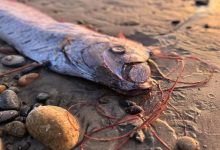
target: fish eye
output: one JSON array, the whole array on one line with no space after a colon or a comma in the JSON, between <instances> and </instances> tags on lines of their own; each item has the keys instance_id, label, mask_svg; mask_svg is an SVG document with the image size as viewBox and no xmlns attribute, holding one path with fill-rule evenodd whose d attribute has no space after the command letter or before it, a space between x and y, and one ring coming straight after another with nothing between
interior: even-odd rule
<instances>
[{"instance_id":1,"label":"fish eye","mask_svg":"<svg viewBox=\"0 0 220 150\"><path fill-rule=\"evenodd\" d=\"M122 46L114 46L109 49L114 53L118 53L121 54L125 53L125 48Z\"/></svg>"}]
</instances>

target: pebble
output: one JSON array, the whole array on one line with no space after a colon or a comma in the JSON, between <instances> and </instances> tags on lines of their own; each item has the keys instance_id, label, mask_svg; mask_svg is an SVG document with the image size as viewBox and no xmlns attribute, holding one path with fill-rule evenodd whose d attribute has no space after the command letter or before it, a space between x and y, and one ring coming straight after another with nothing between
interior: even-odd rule
<instances>
[{"instance_id":1,"label":"pebble","mask_svg":"<svg viewBox=\"0 0 220 150\"><path fill-rule=\"evenodd\" d=\"M9 67L19 67L24 65L25 63L26 62L24 57L19 55L8 55L6 56L1 59L1 63L6 66Z\"/></svg>"},{"instance_id":2,"label":"pebble","mask_svg":"<svg viewBox=\"0 0 220 150\"><path fill-rule=\"evenodd\" d=\"M20 110L20 115L23 117L27 117L30 111L31 111L31 107L27 105L23 105Z\"/></svg>"},{"instance_id":3,"label":"pebble","mask_svg":"<svg viewBox=\"0 0 220 150\"><path fill-rule=\"evenodd\" d=\"M176 145L177 150L198 150L200 149L199 144L199 142L192 138L187 136L183 136L183 137L178 138Z\"/></svg>"},{"instance_id":4,"label":"pebble","mask_svg":"<svg viewBox=\"0 0 220 150\"><path fill-rule=\"evenodd\" d=\"M40 142L45 146L51 149L52 150L69 150L72 148L77 144L79 136L80 127L76 118L66 110L60 107L54 106L40 106L35 108L31 111L26 119L26 126L30 135Z\"/></svg>"},{"instance_id":5,"label":"pebble","mask_svg":"<svg viewBox=\"0 0 220 150\"><path fill-rule=\"evenodd\" d=\"M137 105L135 102L127 100L120 100L119 102L120 106L124 107L128 107Z\"/></svg>"},{"instance_id":6,"label":"pebble","mask_svg":"<svg viewBox=\"0 0 220 150\"><path fill-rule=\"evenodd\" d=\"M44 92L40 93L39 93L36 98L38 100L36 101L42 103L46 102L46 101L50 96L48 93Z\"/></svg>"},{"instance_id":7,"label":"pebble","mask_svg":"<svg viewBox=\"0 0 220 150\"><path fill-rule=\"evenodd\" d=\"M0 96L0 110L18 110L20 107L20 102L18 98L16 93L14 91L10 90L5 90Z\"/></svg>"},{"instance_id":8,"label":"pebble","mask_svg":"<svg viewBox=\"0 0 220 150\"><path fill-rule=\"evenodd\" d=\"M24 75L19 78L18 83L19 86L27 86L28 85L38 78L39 78L40 75L37 73L30 73L25 75Z\"/></svg>"},{"instance_id":9,"label":"pebble","mask_svg":"<svg viewBox=\"0 0 220 150\"><path fill-rule=\"evenodd\" d=\"M136 133L134 135L135 140L139 142L139 143L143 143L145 139L145 135L143 131L141 130L140 130L136 131Z\"/></svg>"},{"instance_id":10,"label":"pebble","mask_svg":"<svg viewBox=\"0 0 220 150\"><path fill-rule=\"evenodd\" d=\"M145 110L141 109L143 108L137 105L133 106L131 106L126 109L126 111L128 114L135 115L140 113L144 111Z\"/></svg>"},{"instance_id":11,"label":"pebble","mask_svg":"<svg viewBox=\"0 0 220 150\"><path fill-rule=\"evenodd\" d=\"M8 88L4 85L0 85L0 93L1 93L7 89Z\"/></svg>"},{"instance_id":12,"label":"pebble","mask_svg":"<svg viewBox=\"0 0 220 150\"><path fill-rule=\"evenodd\" d=\"M18 116L18 112L14 110L9 110L5 111L1 111L0 114L0 123L2 123L13 119L17 117Z\"/></svg>"},{"instance_id":13,"label":"pebble","mask_svg":"<svg viewBox=\"0 0 220 150\"><path fill-rule=\"evenodd\" d=\"M26 133L26 131L25 124L19 121L15 121L11 122L5 125L4 128L4 132L10 135L17 137L23 137Z\"/></svg>"},{"instance_id":14,"label":"pebble","mask_svg":"<svg viewBox=\"0 0 220 150\"><path fill-rule=\"evenodd\" d=\"M14 86L12 86L7 89L10 90L11 90L15 92L15 93L19 93L20 90L16 87Z\"/></svg>"}]
</instances>

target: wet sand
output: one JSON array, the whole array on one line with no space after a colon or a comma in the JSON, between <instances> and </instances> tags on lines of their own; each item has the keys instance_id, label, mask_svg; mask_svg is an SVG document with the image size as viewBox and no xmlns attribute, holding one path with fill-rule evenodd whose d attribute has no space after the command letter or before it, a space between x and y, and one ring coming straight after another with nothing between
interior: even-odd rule
<instances>
[{"instance_id":1,"label":"wet sand","mask_svg":"<svg viewBox=\"0 0 220 150\"><path fill-rule=\"evenodd\" d=\"M209 6L205 7L196 7L194 0L171 0L167 1L141 0L123 0L119 1L115 0L97 0L94 5L92 0L67 0L63 1L47 0L18 0L44 12L58 20L64 22L71 22L81 24L103 33L115 36L120 32L124 33L127 37L142 43L148 46L153 45L161 46L164 51L176 52L184 55L191 54L201 58L208 62L216 68L214 75L210 82L204 86L197 88L193 88L181 89L174 92L170 100L170 102L182 115L187 125L187 135L197 139L200 143L202 150L218 150L220 146L219 140L220 134L220 122L218 114L220 113L220 92L219 94L220 80L219 70L220 64L220 12L219 8L220 4L219 0L210 0ZM106 95L109 103L101 105L111 114L119 117L125 114L124 110L119 106L118 101L127 99L136 101L140 98L132 97L125 97L114 92L106 87L78 78L70 77L61 75L51 72L43 68L40 72L40 78L28 86L21 88L18 95L21 100L29 105L36 103L35 97L40 92L47 92L51 95L50 102L55 105L65 107L71 104L72 102L83 101L93 102L102 95ZM183 124L181 119L175 113L172 108L168 107L161 116L162 123L159 123L154 127L161 126L158 130L159 136L172 147L174 147L176 138L183 135ZM101 117L97 114L93 107L85 107L79 110L70 111L78 117L82 128L82 132L89 131L96 127L100 127L108 124L108 120ZM31 142L30 150L41 150L45 149L42 145L28 136L24 138L14 138L10 136L5 136L3 140L6 146L9 145L15 149L20 145L24 143ZM123 149L147 149L159 147L165 149L155 138L152 140L146 139L142 145L131 139ZM117 142L103 143L91 141L85 145L85 150L92 150L96 149L109 150L113 149ZM119 135L119 131L116 129L106 133L102 133L104 136ZM10 84L15 82L11 76L2 78L1 81ZM8 68L0 66L1 71L7 70ZM191 68L184 70L190 72Z\"/></svg>"}]
</instances>

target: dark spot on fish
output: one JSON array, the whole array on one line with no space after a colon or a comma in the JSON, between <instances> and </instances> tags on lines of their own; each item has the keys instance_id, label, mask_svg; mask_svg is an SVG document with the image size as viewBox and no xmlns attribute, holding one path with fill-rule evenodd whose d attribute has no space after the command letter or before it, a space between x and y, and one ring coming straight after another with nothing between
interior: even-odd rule
<instances>
[{"instance_id":1,"label":"dark spot on fish","mask_svg":"<svg viewBox=\"0 0 220 150\"><path fill-rule=\"evenodd\" d=\"M170 22L172 23L171 24L175 26L179 24L180 22L180 20L174 20Z\"/></svg>"},{"instance_id":2,"label":"dark spot on fish","mask_svg":"<svg viewBox=\"0 0 220 150\"><path fill-rule=\"evenodd\" d=\"M119 25L128 26L135 26L139 25L139 23L134 21L125 21L127 22L123 22Z\"/></svg>"},{"instance_id":3,"label":"dark spot on fish","mask_svg":"<svg viewBox=\"0 0 220 150\"><path fill-rule=\"evenodd\" d=\"M9 32L8 35L10 35L14 34L14 32Z\"/></svg>"},{"instance_id":4,"label":"dark spot on fish","mask_svg":"<svg viewBox=\"0 0 220 150\"><path fill-rule=\"evenodd\" d=\"M206 29L210 28L211 27L207 24L206 23L203 27Z\"/></svg>"},{"instance_id":5,"label":"dark spot on fish","mask_svg":"<svg viewBox=\"0 0 220 150\"><path fill-rule=\"evenodd\" d=\"M31 42L31 40L27 40L23 42L22 43L22 44L26 44L30 42Z\"/></svg>"},{"instance_id":6,"label":"dark spot on fish","mask_svg":"<svg viewBox=\"0 0 220 150\"><path fill-rule=\"evenodd\" d=\"M195 5L198 6L207 6L209 4L209 0L195 0Z\"/></svg>"},{"instance_id":7,"label":"dark spot on fish","mask_svg":"<svg viewBox=\"0 0 220 150\"><path fill-rule=\"evenodd\" d=\"M192 29L192 27L191 26L187 26L186 29Z\"/></svg>"}]
</instances>

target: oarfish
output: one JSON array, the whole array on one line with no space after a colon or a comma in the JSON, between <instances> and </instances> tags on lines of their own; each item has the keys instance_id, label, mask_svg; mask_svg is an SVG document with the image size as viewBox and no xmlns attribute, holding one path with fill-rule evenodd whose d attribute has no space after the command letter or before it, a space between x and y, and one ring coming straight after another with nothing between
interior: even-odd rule
<instances>
[{"instance_id":1,"label":"oarfish","mask_svg":"<svg viewBox=\"0 0 220 150\"><path fill-rule=\"evenodd\" d=\"M148 89L152 86L151 71L147 62L149 58L149 49L141 44L130 40L118 38L98 33L75 24L59 22L44 14L32 8L19 3L5 0L1 0L0 5L0 38L15 48L18 52L39 63L50 62L49 69L59 73L84 78L108 86L113 89L118 91L129 92L138 91Z\"/></svg>"}]
</instances>

